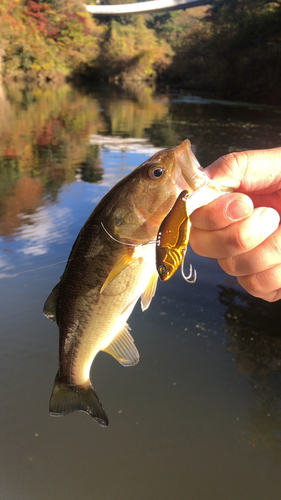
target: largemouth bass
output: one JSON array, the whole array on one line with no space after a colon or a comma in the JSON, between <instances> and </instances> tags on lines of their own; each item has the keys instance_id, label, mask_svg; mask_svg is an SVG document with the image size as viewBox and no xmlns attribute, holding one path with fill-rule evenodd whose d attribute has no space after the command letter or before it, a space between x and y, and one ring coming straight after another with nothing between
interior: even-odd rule
<instances>
[{"instance_id":1,"label":"largemouth bass","mask_svg":"<svg viewBox=\"0 0 281 500\"><path fill-rule=\"evenodd\" d=\"M142 311L148 308L155 292L158 275L156 267L156 239L160 225L174 205L180 193L185 190L189 193L199 193L198 202L192 205L193 209L204 204L223 193L204 174L191 150L190 142L186 140L180 146L161 151L142 164L110 190L97 206L81 230L73 246L63 275L45 303L44 314L58 323L60 336L59 343L59 367L50 401L50 415L59 416L79 410L86 412L102 426L108 425L107 416L90 381L90 371L93 360L99 351L105 351L114 357L124 366L133 366L139 361L139 354L134 344L127 321L137 301L141 298ZM200 191L205 190L205 197L200 196Z\"/></svg>"}]
</instances>

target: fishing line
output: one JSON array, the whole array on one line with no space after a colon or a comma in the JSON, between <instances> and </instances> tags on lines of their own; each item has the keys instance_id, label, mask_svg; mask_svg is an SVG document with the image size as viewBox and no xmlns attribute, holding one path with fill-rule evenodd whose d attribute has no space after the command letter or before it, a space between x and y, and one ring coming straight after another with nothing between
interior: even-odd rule
<instances>
[{"instance_id":1,"label":"fishing line","mask_svg":"<svg viewBox=\"0 0 281 500\"><path fill-rule=\"evenodd\" d=\"M12 277L16 277L20 275L28 273L46 269L62 264L67 263L74 259L67 259L45 266L43 266L22 271L15 273L7 274L0 278L1 279ZM139 244L140 245L124 242L119 240L113 237L107 230L101 221L101 226L109 237L113 240L120 244L128 246L139 247L150 244L156 243L156 240L149 240L145 243ZM181 267L181 273L183 277L187 282L192 283L196 282L197 274L195 269L194 272L194 276L193 280L190 280L192 273L192 266L190 263L190 272L188 276L185 276L183 265L185 260L183 259ZM191 196L194 193L190 193ZM186 196L189 197L188 193Z\"/></svg>"},{"instance_id":2,"label":"fishing line","mask_svg":"<svg viewBox=\"0 0 281 500\"><path fill-rule=\"evenodd\" d=\"M36 271L41 270L47 269L61 264L70 262L70 261L74 259L67 259L48 265L30 269L15 273L8 274L4 276L0 279L12 277L16 277L20 275ZM107 231L102 222L101 221L101 225L104 230L109 237L115 241L123 245L131 246L136 247L145 246L143 245L155 243L155 241L151 240L143 244L138 245L134 244L132 244L120 241L115 238Z\"/></svg>"},{"instance_id":3,"label":"fishing line","mask_svg":"<svg viewBox=\"0 0 281 500\"><path fill-rule=\"evenodd\" d=\"M192 284L196 282L197 277L197 273L195 269L194 270L194 274L193 271L191 263L190 265L190 271L188 276L185 275L184 270L184 261L186 253L186 251L185 250L181 266L181 274L185 281ZM140 247L145 245L148 244L157 243L157 241L155 240L150 240L146 243L139 245L123 242L115 238L108 232L103 223L101 221L101 225L104 230L109 237L118 243L124 245L136 247ZM190 196L190 193L189 195L187 194L186 196ZM192 275L193 273L193 278L191 279Z\"/></svg>"},{"instance_id":4,"label":"fishing line","mask_svg":"<svg viewBox=\"0 0 281 500\"><path fill-rule=\"evenodd\" d=\"M44 266L39 267L26 270L15 273L7 274L6 275L1 277L0 279L2 279L12 277L16 277L20 275L28 273L46 269L62 264L67 263L73 260L73 257L72 259L68 259ZM154 240L150 240L146 243L138 245L134 244L132 244L120 241L115 238L107 231L102 222L101 221L101 225L104 230L109 237L115 241L123 245L138 247L145 246L143 245L155 243L155 241Z\"/></svg>"},{"instance_id":5,"label":"fishing line","mask_svg":"<svg viewBox=\"0 0 281 500\"><path fill-rule=\"evenodd\" d=\"M121 244L124 245L136 247L140 247L149 244L156 243L156 240L149 240L145 243L139 244L134 244L121 241L115 238L108 232L103 223L102 221L101 224L101 225L104 230L108 236L116 242Z\"/></svg>"},{"instance_id":6,"label":"fishing line","mask_svg":"<svg viewBox=\"0 0 281 500\"><path fill-rule=\"evenodd\" d=\"M70 262L72 259L68 259L66 260L60 261L46 266L42 266L37 268L30 269L15 273L8 274L4 276L1 278L0 279L11 277L15 277L24 274L29 273L35 271L41 270L56 266L57 265Z\"/></svg>"}]
</instances>

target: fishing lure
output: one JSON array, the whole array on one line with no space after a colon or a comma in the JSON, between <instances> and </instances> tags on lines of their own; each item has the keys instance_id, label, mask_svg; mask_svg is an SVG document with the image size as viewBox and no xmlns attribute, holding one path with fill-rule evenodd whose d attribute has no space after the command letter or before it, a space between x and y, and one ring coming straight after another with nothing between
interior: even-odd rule
<instances>
[{"instance_id":1,"label":"fishing lure","mask_svg":"<svg viewBox=\"0 0 281 500\"><path fill-rule=\"evenodd\" d=\"M185 276L183 267L186 250L189 240L191 225L190 219L187 212L186 205L186 201L189 194L185 189L179 195L175 204L168 214L164 219L161 224L158 232L156 244L156 265L159 277L163 281L170 279L179 267L181 264L182 275L186 281L193 283L196 281L196 271L194 271L194 276L191 280L192 274L192 266L190 266L190 272L188 276Z\"/></svg>"}]
</instances>

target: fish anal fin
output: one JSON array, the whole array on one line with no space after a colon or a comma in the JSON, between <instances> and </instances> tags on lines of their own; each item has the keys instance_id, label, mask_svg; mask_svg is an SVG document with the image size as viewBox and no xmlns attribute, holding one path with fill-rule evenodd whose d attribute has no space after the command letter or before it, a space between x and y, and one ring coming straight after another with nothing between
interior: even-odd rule
<instances>
[{"instance_id":1,"label":"fish anal fin","mask_svg":"<svg viewBox=\"0 0 281 500\"><path fill-rule=\"evenodd\" d=\"M97 395L89 380L85 386L76 386L68 385L60 381L58 373L57 373L50 401L49 410L51 416L63 416L76 411L83 411L87 413L101 425L104 427L108 425L108 418L99 400Z\"/></svg>"},{"instance_id":2,"label":"fish anal fin","mask_svg":"<svg viewBox=\"0 0 281 500\"><path fill-rule=\"evenodd\" d=\"M106 352L111 355L121 364L126 367L129 366L133 366L137 364L139 360L139 354L132 337L129 332L130 329L127 323L123 328L114 338L111 342L104 350Z\"/></svg>"},{"instance_id":3,"label":"fish anal fin","mask_svg":"<svg viewBox=\"0 0 281 500\"><path fill-rule=\"evenodd\" d=\"M59 291L60 283L58 283L54 288L51 293L48 297L44 305L43 312L45 316L49 319L53 321L56 321L56 312L57 302Z\"/></svg>"},{"instance_id":4,"label":"fish anal fin","mask_svg":"<svg viewBox=\"0 0 281 500\"><path fill-rule=\"evenodd\" d=\"M152 275L146 288L144 292L141 297L141 305L142 311L145 311L149 306L154 295L155 295L157 284L158 278L158 274L157 269Z\"/></svg>"},{"instance_id":5,"label":"fish anal fin","mask_svg":"<svg viewBox=\"0 0 281 500\"><path fill-rule=\"evenodd\" d=\"M118 260L110 272L107 278L101 288L100 293L102 293L108 284L118 276L121 272L124 269L129 265L131 264L134 259L128 254L126 253Z\"/></svg>"}]
</instances>

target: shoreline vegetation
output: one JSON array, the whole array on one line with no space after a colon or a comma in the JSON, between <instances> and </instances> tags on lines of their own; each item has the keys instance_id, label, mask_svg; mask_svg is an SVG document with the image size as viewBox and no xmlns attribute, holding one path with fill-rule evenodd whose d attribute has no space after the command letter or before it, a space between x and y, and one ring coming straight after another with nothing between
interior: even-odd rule
<instances>
[{"instance_id":1,"label":"shoreline vegetation","mask_svg":"<svg viewBox=\"0 0 281 500\"><path fill-rule=\"evenodd\" d=\"M273 104L281 104L281 0L213 0L211 5L160 14L145 14L95 18L87 12L82 0L0 0L0 74L4 82L19 81L36 82L42 85L49 81L56 82L72 81L78 84L86 83L96 86L106 83L113 83L122 87L145 84L152 87L173 88L231 100L245 100ZM124 3L124 0L115 0L111 3Z\"/></svg>"}]
</instances>

